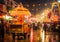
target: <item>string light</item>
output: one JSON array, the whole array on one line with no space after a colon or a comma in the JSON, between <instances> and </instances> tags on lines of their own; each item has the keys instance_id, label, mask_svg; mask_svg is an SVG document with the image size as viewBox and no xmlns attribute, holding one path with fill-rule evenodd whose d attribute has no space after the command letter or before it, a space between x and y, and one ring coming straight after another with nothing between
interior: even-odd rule
<instances>
[{"instance_id":1,"label":"string light","mask_svg":"<svg viewBox=\"0 0 60 42\"><path fill-rule=\"evenodd\" d=\"M29 7L28 3L27 6L28 7Z\"/></svg>"},{"instance_id":2,"label":"string light","mask_svg":"<svg viewBox=\"0 0 60 42\"><path fill-rule=\"evenodd\" d=\"M47 6L47 4L43 4L46 6Z\"/></svg>"},{"instance_id":3,"label":"string light","mask_svg":"<svg viewBox=\"0 0 60 42\"><path fill-rule=\"evenodd\" d=\"M31 5L34 7L35 5L36 4Z\"/></svg>"},{"instance_id":4,"label":"string light","mask_svg":"<svg viewBox=\"0 0 60 42\"><path fill-rule=\"evenodd\" d=\"M38 10L38 9L39 8L35 9Z\"/></svg>"},{"instance_id":5,"label":"string light","mask_svg":"<svg viewBox=\"0 0 60 42\"><path fill-rule=\"evenodd\" d=\"M42 4L37 4L40 6Z\"/></svg>"},{"instance_id":6,"label":"string light","mask_svg":"<svg viewBox=\"0 0 60 42\"><path fill-rule=\"evenodd\" d=\"M34 10L33 8L32 10Z\"/></svg>"}]
</instances>

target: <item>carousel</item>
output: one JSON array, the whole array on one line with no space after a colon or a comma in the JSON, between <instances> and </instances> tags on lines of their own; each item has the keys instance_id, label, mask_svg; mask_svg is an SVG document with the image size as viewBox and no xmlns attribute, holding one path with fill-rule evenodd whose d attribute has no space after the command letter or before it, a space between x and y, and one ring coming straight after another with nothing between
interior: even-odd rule
<instances>
[{"instance_id":1,"label":"carousel","mask_svg":"<svg viewBox=\"0 0 60 42\"><path fill-rule=\"evenodd\" d=\"M28 9L24 8L22 4L19 4L17 7L9 11L10 15L14 17L13 21L14 20L18 20L17 21L16 23L23 24L24 22L28 22L28 19L31 15L30 11Z\"/></svg>"},{"instance_id":2,"label":"carousel","mask_svg":"<svg viewBox=\"0 0 60 42\"><path fill-rule=\"evenodd\" d=\"M10 28L9 31L10 33L14 33L12 35L14 40L15 39L15 36L17 36L19 38L19 36L21 36L20 38L25 39L29 34L28 20L31 15L31 13L29 12L29 10L25 8L24 8L22 4L19 4L17 7L9 11L10 16L12 16L13 18L12 17L11 24L10 24ZM15 34L16 34L16 35ZM15 35L15 36L14 35Z\"/></svg>"}]
</instances>

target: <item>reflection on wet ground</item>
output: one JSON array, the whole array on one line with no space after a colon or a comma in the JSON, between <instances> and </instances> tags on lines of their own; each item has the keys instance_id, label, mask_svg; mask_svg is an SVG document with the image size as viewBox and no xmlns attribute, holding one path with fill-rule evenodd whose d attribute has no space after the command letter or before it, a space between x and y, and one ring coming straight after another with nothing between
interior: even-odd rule
<instances>
[{"instance_id":1,"label":"reflection on wet ground","mask_svg":"<svg viewBox=\"0 0 60 42\"><path fill-rule=\"evenodd\" d=\"M44 39L44 42L59 42L59 38L60 40L59 35L60 34L56 33L52 32L54 33L48 32L47 33L43 35L42 32L43 32L42 29L32 32L34 33L33 38L34 36L34 41L32 42L42 42ZM17 39L17 37L15 37L15 41L14 39L13 41L12 34L4 34L4 42L30 42L30 40L31 39L27 38L24 40ZM3 40L0 36L0 42L3 42ZM43 37L44 37L44 38L43 39Z\"/></svg>"},{"instance_id":2,"label":"reflection on wet ground","mask_svg":"<svg viewBox=\"0 0 60 42\"><path fill-rule=\"evenodd\" d=\"M4 37L4 42L29 42L29 39L21 40L20 40L15 37L15 40L12 39L12 35L10 34L5 34ZM2 38L0 38L0 42L3 42Z\"/></svg>"}]
</instances>

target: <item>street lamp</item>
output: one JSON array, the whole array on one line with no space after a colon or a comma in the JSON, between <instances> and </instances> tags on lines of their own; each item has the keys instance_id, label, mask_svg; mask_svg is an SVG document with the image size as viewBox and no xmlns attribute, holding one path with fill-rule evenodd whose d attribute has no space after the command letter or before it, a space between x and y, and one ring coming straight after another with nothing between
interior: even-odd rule
<instances>
[{"instance_id":1,"label":"street lamp","mask_svg":"<svg viewBox=\"0 0 60 42\"><path fill-rule=\"evenodd\" d=\"M58 3L60 3L60 0L58 0Z\"/></svg>"}]
</instances>

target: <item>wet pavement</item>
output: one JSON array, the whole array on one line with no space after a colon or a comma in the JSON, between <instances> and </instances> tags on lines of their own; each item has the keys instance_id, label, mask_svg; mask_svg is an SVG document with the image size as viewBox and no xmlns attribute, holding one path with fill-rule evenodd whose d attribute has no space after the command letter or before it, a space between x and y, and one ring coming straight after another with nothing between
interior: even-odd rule
<instances>
[{"instance_id":1,"label":"wet pavement","mask_svg":"<svg viewBox=\"0 0 60 42\"><path fill-rule=\"evenodd\" d=\"M15 41L14 39L13 41L12 34L5 34L4 37L4 42L29 42L29 39L27 38L24 40L20 40L16 38L18 37L15 37ZM3 42L2 39L3 38L0 38L0 42Z\"/></svg>"},{"instance_id":2,"label":"wet pavement","mask_svg":"<svg viewBox=\"0 0 60 42\"><path fill-rule=\"evenodd\" d=\"M4 42L30 42L30 38L26 37L26 39L24 40L17 39L17 36L16 36L14 41L12 35L13 34L9 34L5 33L4 36ZM36 42L39 42L40 40L40 29L36 31L33 31L34 36L33 34L34 37L34 41ZM0 42L2 42L2 38L1 37Z\"/></svg>"},{"instance_id":3,"label":"wet pavement","mask_svg":"<svg viewBox=\"0 0 60 42\"><path fill-rule=\"evenodd\" d=\"M45 34L43 34L43 30L41 29L33 31L33 35L34 39L33 38L34 41L33 42L55 42L53 41L59 42L59 34L53 32L52 34L52 32L48 32ZM24 42L30 42L30 38L27 38L24 40L17 39L17 37L16 35L15 40L13 40L12 35L13 34L9 34L5 33L4 36L4 42ZM0 42L3 42L2 40L3 40L0 36ZM44 31L44 33L45 33L45 32ZM45 41L43 41L43 40L44 40Z\"/></svg>"}]
</instances>

